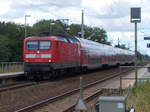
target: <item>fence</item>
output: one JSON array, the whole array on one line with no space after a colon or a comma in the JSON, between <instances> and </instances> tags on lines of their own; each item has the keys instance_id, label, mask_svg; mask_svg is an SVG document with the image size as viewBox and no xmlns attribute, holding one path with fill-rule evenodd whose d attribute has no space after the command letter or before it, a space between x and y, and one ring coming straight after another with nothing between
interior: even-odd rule
<instances>
[{"instance_id":1,"label":"fence","mask_svg":"<svg viewBox=\"0 0 150 112\"><path fill-rule=\"evenodd\" d=\"M141 83L145 81L150 81L150 77L147 77L148 75L147 76L142 76L142 78L141 77L139 78L139 77L136 79L136 77L123 77L122 75L120 75L120 88L122 90L123 87L122 87L123 81L127 81L127 80L130 80L131 81L132 80L132 81L136 81L137 80L137 83ZM150 66L148 65L147 66L137 66L137 68L147 68L147 70L148 72L145 73L148 74L148 72L150 73ZM135 66L120 66L120 73L121 73L122 68L135 68ZM134 82L134 84L136 83ZM149 76L150 76L150 75Z\"/></svg>"},{"instance_id":2,"label":"fence","mask_svg":"<svg viewBox=\"0 0 150 112\"><path fill-rule=\"evenodd\" d=\"M14 72L22 72L23 70L24 65L23 62L0 62L0 73Z\"/></svg>"}]
</instances>

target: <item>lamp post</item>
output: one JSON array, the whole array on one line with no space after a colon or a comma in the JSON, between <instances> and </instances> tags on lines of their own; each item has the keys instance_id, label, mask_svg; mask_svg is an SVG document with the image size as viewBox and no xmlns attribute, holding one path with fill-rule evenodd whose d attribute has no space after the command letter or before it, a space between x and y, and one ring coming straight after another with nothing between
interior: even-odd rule
<instances>
[{"instance_id":1,"label":"lamp post","mask_svg":"<svg viewBox=\"0 0 150 112\"><path fill-rule=\"evenodd\" d=\"M27 23L26 20L27 22L27 17L31 17L31 15L25 15L25 39L27 36Z\"/></svg>"},{"instance_id":2,"label":"lamp post","mask_svg":"<svg viewBox=\"0 0 150 112\"><path fill-rule=\"evenodd\" d=\"M81 24L81 38L84 38L84 11L82 9L82 11Z\"/></svg>"},{"instance_id":3,"label":"lamp post","mask_svg":"<svg viewBox=\"0 0 150 112\"><path fill-rule=\"evenodd\" d=\"M50 24L50 28L49 35L53 34L52 33L52 25L56 24L52 22Z\"/></svg>"}]
</instances>

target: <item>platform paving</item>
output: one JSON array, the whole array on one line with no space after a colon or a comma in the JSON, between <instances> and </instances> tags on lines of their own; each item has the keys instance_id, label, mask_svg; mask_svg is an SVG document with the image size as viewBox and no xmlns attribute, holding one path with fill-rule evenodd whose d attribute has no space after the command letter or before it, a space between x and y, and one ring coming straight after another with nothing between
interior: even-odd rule
<instances>
[{"instance_id":1,"label":"platform paving","mask_svg":"<svg viewBox=\"0 0 150 112\"><path fill-rule=\"evenodd\" d=\"M127 75L123 76L122 83L122 89L129 88L127 87L131 87L135 84L135 80L131 79L133 80L129 79L124 79L127 78L135 78L135 72L134 71L132 72ZM111 83L106 85L104 88L119 89L120 87L120 78L115 78L117 79L114 79ZM148 78L149 77L150 79L150 74L147 69L148 68L140 68L138 71L138 78ZM138 80L138 82L142 81L146 81L144 80Z\"/></svg>"},{"instance_id":2,"label":"platform paving","mask_svg":"<svg viewBox=\"0 0 150 112\"><path fill-rule=\"evenodd\" d=\"M7 78L11 78L23 75L25 73L23 72L11 72L7 73L0 73L0 79Z\"/></svg>"}]
</instances>

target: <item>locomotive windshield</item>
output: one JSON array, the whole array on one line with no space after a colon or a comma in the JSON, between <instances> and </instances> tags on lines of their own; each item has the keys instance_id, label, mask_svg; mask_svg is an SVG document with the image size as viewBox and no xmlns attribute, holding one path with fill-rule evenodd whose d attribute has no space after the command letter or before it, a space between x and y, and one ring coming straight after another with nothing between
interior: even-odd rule
<instances>
[{"instance_id":1,"label":"locomotive windshield","mask_svg":"<svg viewBox=\"0 0 150 112\"><path fill-rule=\"evenodd\" d=\"M39 44L39 49L50 49L50 43L51 45L50 41L40 41Z\"/></svg>"},{"instance_id":2,"label":"locomotive windshield","mask_svg":"<svg viewBox=\"0 0 150 112\"><path fill-rule=\"evenodd\" d=\"M50 41L28 41L27 44L27 49L30 50L44 49L45 50L50 49L51 43Z\"/></svg>"},{"instance_id":3,"label":"locomotive windshield","mask_svg":"<svg viewBox=\"0 0 150 112\"><path fill-rule=\"evenodd\" d=\"M34 50L38 49L38 41L28 41L27 44L27 49L30 50Z\"/></svg>"}]
</instances>

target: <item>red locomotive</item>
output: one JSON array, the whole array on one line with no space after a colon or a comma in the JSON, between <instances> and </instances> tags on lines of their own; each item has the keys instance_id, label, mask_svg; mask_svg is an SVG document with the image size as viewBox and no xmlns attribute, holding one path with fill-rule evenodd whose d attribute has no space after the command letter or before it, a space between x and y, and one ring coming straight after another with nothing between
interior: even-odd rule
<instances>
[{"instance_id":1,"label":"red locomotive","mask_svg":"<svg viewBox=\"0 0 150 112\"><path fill-rule=\"evenodd\" d=\"M49 36L47 37L29 37L24 40L24 55L23 53L24 59L24 71L27 76L28 77L33 78L37 77L39 78L50 77L53 75L57 75L71 70L73 71L77 71L89 69L92 69L100 67L104 65L128 64L135 62L134 61L134 53L131 51L125 50L102 44L88 40L75 37L71 38L68 38L56 36Z\"/></svg>"}]
</instances>

